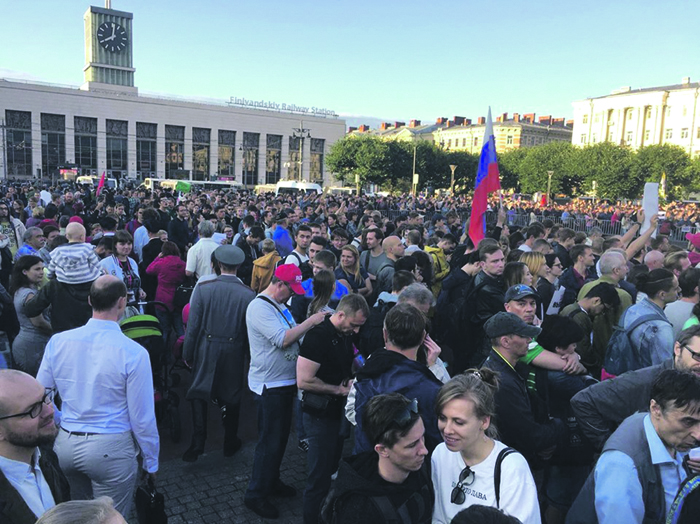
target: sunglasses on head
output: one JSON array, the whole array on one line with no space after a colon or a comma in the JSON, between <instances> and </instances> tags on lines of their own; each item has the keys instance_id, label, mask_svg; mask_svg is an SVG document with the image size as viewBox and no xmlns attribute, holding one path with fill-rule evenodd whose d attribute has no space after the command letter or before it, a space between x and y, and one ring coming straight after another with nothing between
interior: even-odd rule
<instances>
[{"instance_id":1,"label":"sunglasses on head","mask_svg":"<svg viewBox=\"0 0 700 524\"><path fill-rule=\"evenodd\" d=\"M412 420L412 414L419 414L417 398L414 398L409 405L408 405L396 414L392 420L380 434L381 436L394 426L401 430L405 429Z\"/></svg>"}]
</instances>

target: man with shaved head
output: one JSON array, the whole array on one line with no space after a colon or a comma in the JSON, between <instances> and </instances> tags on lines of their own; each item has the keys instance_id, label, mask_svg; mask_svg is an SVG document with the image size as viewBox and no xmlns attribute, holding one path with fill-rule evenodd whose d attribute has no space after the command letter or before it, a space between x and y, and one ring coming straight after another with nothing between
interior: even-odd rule
<instances>
[{"instance_id":1,"label":"man with shaved head","mask_svg":"<svg viewBox=\"0 0 700 524\"><path fill-rule=\"evenodd\" d=\"M663 268L664 262L664 255L661 251L655 250L651 250L645 255L644 260L644 264L648 267L649 271L656 269Z\"/></svg>"},{"instance_id":2,"label":"man with shaved head","mask_svg":"<svg viewBox=\"0 0 700 524\"><path fill-rule=\"evenodd\" d=\"M59 282L72 285L90 283L100 276L101 272L98 268L99 260L91 244L85 243L86 231L83 225L77 222L67 224L66 231L66 237L70 243L58 247L52 252L49 267L49 278L56 277Z\"/></svg>"},{"instance_id":3,"label":"man with shaved head","mask_svg":"<svg viewBox=\"0 0 700 524\"><path fill-rule=\"evenodd\" d=\"M32 376L17 370L0 370L0 521L4 524L32 524L54 505L69 499L69 488L52 448L58 429L54 423L53 390L47 390Z\"/></svg>"},{"instance_id":4,"label":"man with shaved head","mask_svg":"<svg viewBox=\"0 0 700 524\"><path fill-rule=\"evenodd\" d=\"M377 272L377 294L384 292L391 292L394 272L394 263L405 254L405 248L399 237L395 236L389 236L383 240L382 247L387 259Z\"/></svg>"},{"instance_id":5,"label":"man with shaved head","mask_svg":"<svg viewBox=\"0 0 700 524\"><path fill-rule=\"evenodd\" d=\"M122 333L118 321L126 308L127 290L123 280L113 276L102 276L91 285L89 299L92 309L92 317L85 326L54 335L47 344L37 380L46 387L55 388L63 400L61 425L55 448L61 467L69 480L73 498L85 500L107 495L114 500L117 511L128 516L139 476L139 452L143 469L153 480L158 469L159 439L154 411L152 371L148 351Z\"/></svg>"}]
</instances>

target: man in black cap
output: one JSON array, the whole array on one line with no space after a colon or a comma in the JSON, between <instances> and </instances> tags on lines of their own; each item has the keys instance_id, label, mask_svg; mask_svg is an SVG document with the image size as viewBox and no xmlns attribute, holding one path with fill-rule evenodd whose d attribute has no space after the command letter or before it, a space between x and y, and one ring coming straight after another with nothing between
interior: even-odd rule
<instances>
[{"instance_id":1,"label":"man in black cap","mask_svg":"<svg viewBox=\"0 0 700 524\"><path fill-rule=\"evenodd\" d=\"M556 419L549 419L546 413L538 418L531 404L527 389L528 367L519 360L527 354L529 342L541 332L540 328L526 323L517 314L506 312L499 312L487 321L484 327L487 337L491 340L492 348L484 366L500 373L499 387L496 396L496 404L497 422L502 442L520 451L534 468L552 455L557 445L564 441L567 435L567 430L563 421Z\"/></svg>"},{"instance_id":2,"label":"man in black cap","mask_svg":"<svg viewBox=\"0 0 700 524\"><path fill-rule=\"evenodd\" d=\"M214 400L220 408L225 431L224 442L224 456L233 456L243 444L237 435L240 409L241 392L244 385L244 357L248 350L248 336L245 316L248 305L256 294L235 275L245 256L240 248L230 245L222 245L213 252L221 273L217 278L200 283L190 305L190 313L184 345L183 358L193 369L191 386L186 396L192 406L193 424L193 433L191 445L182 457L184 461L193 462L203 453L206 436L208 400Z\"/></svg>"}]
</instances>

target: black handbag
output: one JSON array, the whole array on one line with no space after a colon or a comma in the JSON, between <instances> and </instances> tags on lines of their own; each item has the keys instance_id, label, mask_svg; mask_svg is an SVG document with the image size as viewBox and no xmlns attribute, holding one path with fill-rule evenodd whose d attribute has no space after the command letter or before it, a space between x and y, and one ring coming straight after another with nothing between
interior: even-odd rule
<instances>
[{"instance_id":1,"label":"black handbag","mask_svg":"<svg viewBox=\"0 0 700 524\"><path fill-rule=\"evenodd\" d=\"M303 391L301 402L302 411L319 418L334 418L338 416L342 413L343 404L339 398L333 395L313 393L314 392Z\"/></svg>"},{"instance_id":2,"label":"black handbag","mask_svg":"<svg viewBox=\"0 0 700 524\"><path fill-rule=\"evenodd\" d=\"M157 491L152 481L149 479L147 482L143 483L138 487L135 498L135 502L138 520L140 524L167 524L168 519L165 510L164 496Z\"/></svg>"},{"instance_id":3,"label":"black handbag","mask_svg":"<svg viewBox=\"0 0 700 524\"><path fill-rule=\"evenodd\" d=\"M193 279L189 278L184 282L176 289L175 294L173 300L173 304L176 309L181 309L185 307L190 301L195 285L196 284Z\"/></svg>"}]
</instances>

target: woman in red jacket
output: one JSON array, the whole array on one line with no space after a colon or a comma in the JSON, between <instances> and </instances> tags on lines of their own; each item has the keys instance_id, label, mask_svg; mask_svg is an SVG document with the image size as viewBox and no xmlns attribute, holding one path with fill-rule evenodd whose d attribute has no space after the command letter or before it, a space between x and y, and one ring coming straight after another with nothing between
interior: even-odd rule
<instances>
[{"instance_id":1,"label":"woman in red jacket","mask_svg":"<svg viewBox=\"0 0 700 524\"><path fill-rule=\"evenodd\" d=\"M175 331L177 339L185 333L182 322L182 312L174 307L173 301L178 286L183 283L186 277L185 270L186 263L180 258L180 250L174 242L166 241L163 245L160 253L148 267L146 273L157 276L157 284L155 300L164 303L167 309L160 306L156 306L156 314L161 326L166 344L172 327Z\"/></svg>"}]
</instances>

